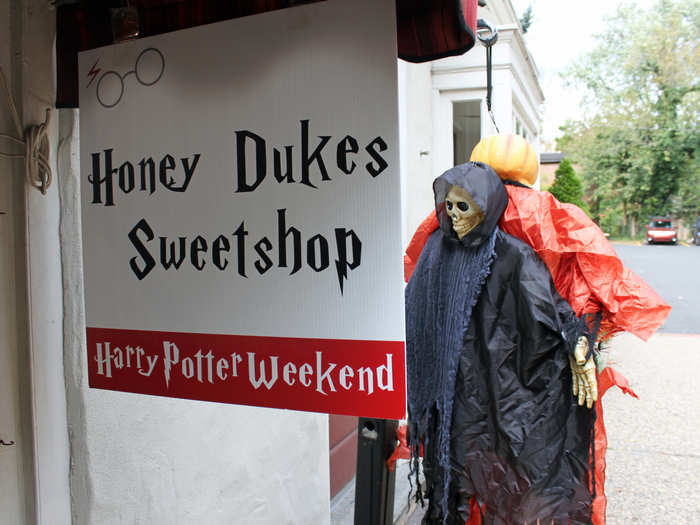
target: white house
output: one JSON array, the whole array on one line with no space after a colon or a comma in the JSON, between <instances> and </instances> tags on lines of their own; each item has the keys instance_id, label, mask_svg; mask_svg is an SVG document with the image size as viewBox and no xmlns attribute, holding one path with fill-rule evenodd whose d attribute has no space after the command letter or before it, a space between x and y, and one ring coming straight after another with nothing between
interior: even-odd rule
<instances>
[{"instance_id":1,"label":"white house","mask_svg":"<svg viewBox=\"0 0 700 525\"><path fill-rule=\"evenodd\" d=\"M433 207L431 183L440 174L454 165L468 161L472 150L480 138L497 132L487 109L486 99L487 81L485 48L478 44L466 54L422 64L399 61L399 113L404 212L404 244L407 243L417 226ZM487 21L498 31L498 39L492 50L492 112L499 132L520 134L531 143L539 154L540 147L541 108L544 98L535 63L526 46L518 17L510 0L487 0L486 6L479 8L478 17Z\"/></svg>"}]
</instances>

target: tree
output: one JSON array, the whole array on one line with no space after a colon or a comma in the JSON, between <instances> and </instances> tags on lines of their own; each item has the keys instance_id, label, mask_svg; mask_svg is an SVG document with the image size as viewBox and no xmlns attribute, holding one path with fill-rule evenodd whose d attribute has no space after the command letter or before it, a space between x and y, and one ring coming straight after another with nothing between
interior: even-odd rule
<instances>
[{"instance_id":1,"label":"tree","mask_svg":"<svg viewBox=\"0 0 700 525\"><path fill-rule=\"evenodd\" d=\"M521 18L520 19L520 23L522 27L523 34L527 33L527 32L532 24L533 20L532 5L529 5L525 10Z\"/></svg>"},{"instance_id":2,"label":"tree","mask_svg":"<svg viewBox=\"0 0 700 525\"><path fill-rule=\"evenodd\" d=\"M602 221L601 210L605 209L608 222L621 219L621 227L628 230L651 214L672 214L688 217L700 214L700 187L697 183L699 164L697 158L700 151L700 83L697 72L700 68L700 4L695 0L660 0L646 12L631 5L622 6L607 22L607 29L598 36L597 46L589 53L573 63L567 71L567 81L585 87L587 115L581 122L568 122L559 145L581 167L586 196L595 219Z\"/></svg>"},{"instance_id":3,"label":"tree","mask_svg":"<svg viewBox=\"0 0 700 525\"><path fill-rule=\"evenodd\" d=\"M564 157L559 166L555 172L556 177L553 185L549 188L549 192L553 194L560 202L570 203L575 204L586 211L587 207L583 200L583 188L581 180L577 176L569 160Z\"/></svg>"}]
</instances>

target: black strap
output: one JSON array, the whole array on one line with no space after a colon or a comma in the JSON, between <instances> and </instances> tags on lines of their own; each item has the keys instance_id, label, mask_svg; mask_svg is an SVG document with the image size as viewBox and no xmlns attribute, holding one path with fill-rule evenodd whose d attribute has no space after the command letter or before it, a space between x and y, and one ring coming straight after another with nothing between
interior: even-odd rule
<instances>
[{"instance_id":1,"label":"black strap","mask_svg":"<svg viewBox=\"0 0 700 525\"><path fill-rule=\"evenodd\" d=\"M477 33L477 37L481 43L485 46L486 50L487 89L486 104L487 102L487 109L493 124L499 134L500 132L496 122L492 110L492 68L492 48L498 40L498 33L496 29L492 27L489 23L482 19L478 19L477 24L477 29L485 29L490 32L489 36L483 36Z\"/></svg>"}]
</instances>

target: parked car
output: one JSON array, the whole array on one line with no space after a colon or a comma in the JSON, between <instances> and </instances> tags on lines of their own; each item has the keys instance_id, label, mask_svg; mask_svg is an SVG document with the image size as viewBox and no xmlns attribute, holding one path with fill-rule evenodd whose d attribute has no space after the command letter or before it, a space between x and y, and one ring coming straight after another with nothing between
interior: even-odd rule
<instances>
[{"instance_id":1,"label":"parked car","mask_svg":"<svg viewBox=\"0 0 700 525\"><path fill-rule=\"evenodd\" d=\"M678 239L678 232L671 219L667 217L653 217L647 226L646 237L648 244L659 243L669 243L676 244Z\"/></svg>"},{"instance_id":2,"label":"parked car","mask_svg":"<svg viewBox=\"0 0 700 525\"><path fill-rule=\"evenodd\" d=\"M699 216L696 220L693 238L693 241L695 245L700 246L700 218Z\"/></svg>"}]
</instances>

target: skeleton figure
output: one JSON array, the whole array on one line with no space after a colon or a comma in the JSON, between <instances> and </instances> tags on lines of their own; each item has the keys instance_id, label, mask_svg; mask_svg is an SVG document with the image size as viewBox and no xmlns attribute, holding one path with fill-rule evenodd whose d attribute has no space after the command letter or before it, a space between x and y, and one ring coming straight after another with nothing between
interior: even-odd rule
<instances>
[{"instance_id":1,"label":"skeleton figure","mask_svg":"<svg viewBox=\"0 0 700 525\"><path fill-rule=\"evenodd\" d=\"M646 340L663 324L671 307L640 278L623 266L614 250L601 231L581 210L572 205L559 203L547 192L538 191L522 185L522 181L511 172L500 172L500 177L505 180L509 203L499 222L500 228L531 246L547 265L558 290L578 315L601 314L599 328L596 323L590 325L591 331L604 339L624 330ZM609 379L597 386L595 380L595 365L592 357L586 358L589 353L585 339L577 343L574 356L569 355L570 367L573 375L572 390L579 404L589 406L611 386L617 386L633 396L626 380L619 372L607 366L600 375ZM410 279L429 236L445 222L437 218L441 208L437 208L421 223L408 246L404 260L406 280ZM592 519L595 524L605 523L605 441L596 439L595 454L594 512ZM605 430L600 403L594 405L596 436L605 436ZM473 497L470 525L482 524L479 502ZM472 159L479 160L478 155L473 154ZM468 233L463 237L469 239Z\"/></svg>"},{"instance_id":2,"label":"skeleton figure","mask_svg":"<svg viewBox=\"0 0 700 525\"><path fill-rule=\"evenodd\" d=\"M593 402L597 400L597 381L595 373L595 362L592 354L589 355L589 341L587 337L581 336L578 341L573 355L569 357L572 374L572 393L577 398L579 406L585 404L588 408L592 408ZM445 206L452 223L452 228L460 240L484 220L485 215L468 192L459 186L453 184L445 198Z\"/></svg>"},{"instance_id":3,"label":"skeleton figure","mask_svg":"<svg viewBox=\"0 0 700 525\"><path fill-rule=\"evenodd\" d=\"M446 171L433 185L440 228L428 238L406 292L407 362L410 447L414 468L423 445L426 493L430 503L423 519L423 525L464 524L473 512L479 513L482 525L520 525L539 522L551 525L589 525L592 499L589 474L592 412L578 403L590 404L595 397L585 368L587 340L580 340L582 324L554 288L549 271L528 245L500 231L496 225L507 204L507 193L493 169L481 163L469 163ZM573 387L579 399L570 395Z\"/></svg>"}]
</instances>

